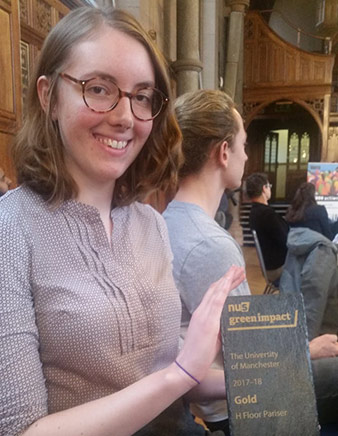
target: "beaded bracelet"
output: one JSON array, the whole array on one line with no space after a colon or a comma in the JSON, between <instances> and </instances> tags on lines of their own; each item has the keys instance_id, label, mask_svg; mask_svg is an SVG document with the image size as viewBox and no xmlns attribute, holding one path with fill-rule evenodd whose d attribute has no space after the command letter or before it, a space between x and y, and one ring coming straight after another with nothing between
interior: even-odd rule
<instances>
[{"instance_id":1,"label":"beaded bracelet","mask_svg":"<svg viewBox=\"0 0 338 436\"><path fill-rule=\"evenodd\" d=\"M184 372L198 384L200 384L200 381L191 374L176 361L178 360L175 360L175 364Z\"/></svg>"}]
</instances>

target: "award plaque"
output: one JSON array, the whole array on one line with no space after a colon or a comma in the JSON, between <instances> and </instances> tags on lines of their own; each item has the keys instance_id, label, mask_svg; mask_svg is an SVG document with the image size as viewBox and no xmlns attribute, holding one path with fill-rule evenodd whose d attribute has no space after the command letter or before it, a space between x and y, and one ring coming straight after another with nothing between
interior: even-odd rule
<instances>
[{"instance_id":1,"label":"award plaque","mask_svg":"<svg viewBox=\"0 0 338 436\"><path fill-rule=\"evenodd\" d=\"M319 436L319 429L316 405L307 339L307 332L302 298L295 295L277 295L263 295L232 297L227 297L222 316L221 331L231 436L289 436L294 435Z\"/></svg>"}]
</instances>

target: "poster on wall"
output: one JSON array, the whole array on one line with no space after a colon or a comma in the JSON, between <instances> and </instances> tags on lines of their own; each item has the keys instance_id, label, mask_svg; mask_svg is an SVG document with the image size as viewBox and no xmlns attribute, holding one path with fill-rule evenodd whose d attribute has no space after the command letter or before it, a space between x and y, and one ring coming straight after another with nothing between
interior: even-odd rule
<instances>
[{"instance_id":1,"label":"poster on wall","mask_svg":"<svg viewBox=\"0 0 338 436\"><path fill-rule=\"evenodd\" d=\"M315 185L316 191L315 195L317 203L326 207L330 219L334 221L338 220L338 162L332 163L319 162L317 163L308 163L307 180Z\"/></svg>"}]
</instances>

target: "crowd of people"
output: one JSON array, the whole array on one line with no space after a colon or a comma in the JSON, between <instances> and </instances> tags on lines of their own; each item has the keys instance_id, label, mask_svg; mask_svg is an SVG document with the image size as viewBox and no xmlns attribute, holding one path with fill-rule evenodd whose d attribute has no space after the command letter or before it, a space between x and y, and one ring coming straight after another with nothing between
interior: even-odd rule
<instances>
[{"instance_id":1,"label":"crowd of people","mask_svg":"<svg viewBox=\"0 0 338 436\"><path fill-rule=\"evenodd\" d=\"M50 32L43 45L36 71L31 80L26 118L13 146L13 156L19 187L0 198L0 339L0 435L12 436L93 435L184 436L229 435L224 375L220 352L220 318L227 295L250 295L245 275L245 264L240 245L214 219L224 192L240 187L247 156L245 150L246 135L241 117L230 97L220 91L197 91L180 96L174 105L165 61L148 34L131 15L113 8L80 7L70 12ZM319 410L335 411L338 385L336 372L338 346L336 334L325 334L312 340L309 345ZM161 190L177 193L162 216L144 201L150 193ZM271 188L268 179L262 179L263 185L251 195L259 209L266 210ZM324 372L332 369L329 393ZM195 421L195 416L202 417L208 428ZM6 185L2 193L8 190L10 181L0 174ZM269 269L274 272L282 266L274 262Z\"/></svg>"}]
</instances>

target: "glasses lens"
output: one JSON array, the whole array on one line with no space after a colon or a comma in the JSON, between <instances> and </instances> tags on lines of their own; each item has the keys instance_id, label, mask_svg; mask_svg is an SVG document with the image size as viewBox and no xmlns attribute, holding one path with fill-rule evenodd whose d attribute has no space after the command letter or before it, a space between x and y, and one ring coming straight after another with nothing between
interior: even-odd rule
<instances>
[{"instance_id":1,"label":"glasses lens","mask_svg":"<svg viewBox=\"0 0 338 436\"><path fill-rule=\"evenodd\" d=\"M84 97L86 102L89 107L95 111L107 111L116 105L119 99L119 91L117 86L112 82L103 78L94 78L86 83L84 91Z\"/></svg>"},{"instance_id":2,"label":"glasses lens","mask_svg":"<svg viewBox=\"0 0 338 436\"><path fill-rule=\"evenodd\" d=\"M149 120L154 118L160 113L163 103L163 97L160 91L153 88L145 88L138 91L131 99L131 103L133 112L136 117L142 120Z\"/></svg>"}]
</instances>

